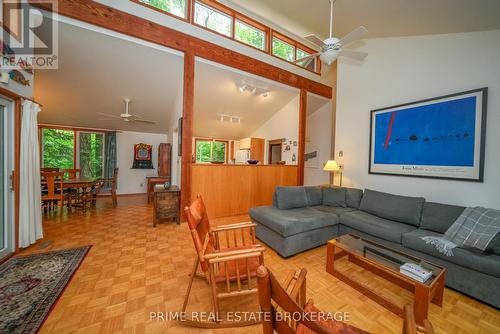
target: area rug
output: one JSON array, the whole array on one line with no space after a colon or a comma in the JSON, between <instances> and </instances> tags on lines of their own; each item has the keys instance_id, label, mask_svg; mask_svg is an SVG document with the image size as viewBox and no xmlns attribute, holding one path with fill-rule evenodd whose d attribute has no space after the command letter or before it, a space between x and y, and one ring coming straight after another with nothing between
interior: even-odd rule
<instances>
[{"instance_id":1,"label":"area rug","mask_svg":"<svg viewBox=\"0 0 500 334\"><path fill-rule=\"evenodd\" d=\"M36 333L39 328L85 257L91 246L83 247L23 256L17 256L0 265L0 333Z\"/></svg>"}]
</instances>

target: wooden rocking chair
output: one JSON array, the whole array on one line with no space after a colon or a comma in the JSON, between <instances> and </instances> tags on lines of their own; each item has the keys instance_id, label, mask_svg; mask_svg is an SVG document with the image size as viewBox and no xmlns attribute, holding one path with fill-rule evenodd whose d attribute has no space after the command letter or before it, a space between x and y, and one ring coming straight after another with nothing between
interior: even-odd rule
<instances>
[{"instance_id":1,"label":"wooden rocking chair","mask_svg":"<svg viewBox=\"0 0 500 334\"><path fill-rule=\"evenodd\" d=\"M318 317L321 311L316 308L312 300L309 300L306 304L306 276L307 270L304 268L296 273L291 272L285 281L283 286L279 283L272 273L267 270L264 266L260 266L257 271L259 300L263 314L263 334L273 334L275 330L278 334L291 334L295 333L302 334L364 334L368 332L342 322ZM404 307L405 312L404 321L402 334L415 334L420 333L433 334L432 325L427 320L424 322L425 328L417 328L415 321L413 309L409 304ZM278 312L281 312L281 316L277 316ZM294 315L287 317L286 314Z\"/></svg>"},{"instance_id":2,"label":"wooden rocking chair","mask_svg":"<svg viewBox=\"0 0 500 334\"><path fill-rule=\"evenodd\" d=\"M235 297L257 293L256 272L258 267L263 264L263 253L266 249L256 243L255 234L255 223L244 223L225 225L215 228L211 228L202 198L198 195L196 199L190 206L185 208L185 212L197 254L193 267L182 309L185 313L194 277L205 278L211 287L213 310L215 318L219 319L219 300L231 297ZM203 328L239 327L256 324L256 321L229 322L225 321L195 321L186 316L187 321L181 323L186 325ZM198 267L202 268L203 276L197 273Z\"/></svg>"}]
</instances>

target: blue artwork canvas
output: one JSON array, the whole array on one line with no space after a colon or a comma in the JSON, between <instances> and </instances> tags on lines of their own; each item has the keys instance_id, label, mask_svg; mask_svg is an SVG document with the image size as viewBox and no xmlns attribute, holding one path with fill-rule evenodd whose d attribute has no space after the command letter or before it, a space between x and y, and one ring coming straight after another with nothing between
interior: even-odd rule
<instances>
[{"instance_id":1,"label":"blue artwork canvas","mask_svg":"<svg viewBox=\"0 0 500 334\"><path fill-rule=\"evenodd\" d=\"M410 108L402 110L376 114L375 143L375 163L381 164L427 165L436 166L474 166L475 131L476 115L476 97L467 97L467 98Z\"/></svg>"},{"instance_id":2,"label":"blue artwork canvas","mask_svg":"<svg viewBox=\"0 0 500 334\"><path fill-rule=\"evenodd\" d=\"M481 181L483 174L484 148L486 122L486 108L487 88L477 90L371 111L370 167L369 173L459 179Z\"/></svg>"}]
</instances>

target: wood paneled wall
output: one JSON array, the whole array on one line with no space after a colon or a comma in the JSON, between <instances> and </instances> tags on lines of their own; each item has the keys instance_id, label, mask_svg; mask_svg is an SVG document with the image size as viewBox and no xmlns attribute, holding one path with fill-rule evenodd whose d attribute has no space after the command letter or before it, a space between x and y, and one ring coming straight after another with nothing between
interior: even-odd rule
<instances>
[{"instance_id":1,"label":"wood paneled wall","mask_svg":"<svg viewBox=\"0 0 500 334\"><path fill-rule=\"evenodd\" d=\"M298 166L260 165L255 166L245 165L208 165L194 164L192 167L192 201L198 193L201 195L207 207L208 212L211 218L222 217L243 214L248 214L249 209L252 207L272 204L272 197L276 186L292 186L298 184Z\"/></svg>"}]
</instances>

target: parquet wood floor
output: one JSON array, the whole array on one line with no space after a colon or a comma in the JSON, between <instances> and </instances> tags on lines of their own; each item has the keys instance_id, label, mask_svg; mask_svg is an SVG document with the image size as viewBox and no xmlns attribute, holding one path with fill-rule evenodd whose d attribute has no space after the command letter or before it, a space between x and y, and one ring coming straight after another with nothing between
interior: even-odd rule
<instances>
[{"instance_id":1,"label":"parquet wood floor","mask_svg":"<svg viewBox=\"0 0 500 334\"><path fill-rule=\"evenodd\" d=\"M189 232L186 224L176 225L171 223L159 224L156 228L152 228L152 206L147 205L145 196L119 198L119 206L115 209L105 199L89 212L81 213L53 215L44 219L45 238L21 253L26 254L87 245L93 246L86 258L42 327L42 333L261 333L260 326L220 330L203 330L184 327L174 322L149 321L149 312L180 310L195 254ZM304 267L308 268L307 293L321 310L335 312L350 312L350 322L363 329L375 333L401 333L402 319L325 272L326 245L284 260L268 248L265 255L265 263L281 280L289 271ZM443 308L430 304L430 319L438 333L483 333L487 334L500 333L500 311L485 305L450 289L445 289ZM404 291L349 263L344 263L342 268L365 283L381 290L395 301L403 304L411 301L411 295ZM210 288L204 281L195 280L188 310L210 311ZM222 310L249 310L258 308L256 296L224 301L221 306ZM232 223L249 220L247 216L217 219L216 224Z\"/></svg>"}]
</instances>

